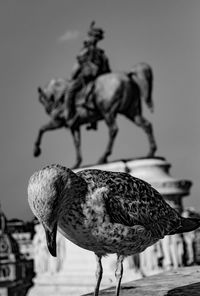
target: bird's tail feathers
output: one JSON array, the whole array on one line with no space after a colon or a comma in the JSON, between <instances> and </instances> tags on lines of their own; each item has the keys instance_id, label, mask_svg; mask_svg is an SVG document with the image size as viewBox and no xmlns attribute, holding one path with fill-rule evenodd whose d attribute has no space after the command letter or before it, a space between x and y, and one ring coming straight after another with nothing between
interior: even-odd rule
<instances>
[{"instance_id":1,"label":"bird's tail feathers","mask_svg":"<svg viewBox=\"0 0 200 296\"><path fill-rule=\"evenodd\" d=\"M181 220L181 227L176 230L175 231L170 233L171 234L181 233L188 232L192 231L198 228L199 226L200 228L200 219L198 218L186 218L182 217Z\"/></svg>"}]
</instances>

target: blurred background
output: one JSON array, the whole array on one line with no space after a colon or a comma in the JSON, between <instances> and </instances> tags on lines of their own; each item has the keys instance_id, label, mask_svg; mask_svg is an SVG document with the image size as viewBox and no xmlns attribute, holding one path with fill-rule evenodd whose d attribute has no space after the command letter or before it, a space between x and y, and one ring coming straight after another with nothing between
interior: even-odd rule
<instances>
[{"instance_id":1,"label":"blurred background","mask_svg":"<svg viewBox=\"0 0 200 296\"><path fill-rule=\"evenodd\" d=\"M27 187L28 181L33 172L50 163L59 163L68 167L72 166L75 160L74 146L70 132L64 129L45 134L42 145L42 155L38 158L33 158L33 146L39 127L48 121L48 117L38 100L37 87L43 86L53 77L69 77L77 54L81 47L91 21L95 19L97 27L102 27L105 31L105 39L99 44L105 51L108 56L113 71L127 71L138 62L146 62L152 66L154 74L154 86L153 95L155 107L155 112L151 115L144 105L143 109L145 117L153 123L155 135L158 146L157 156L163 156L173 165L171 172L174 177L181 179L188 179L194 181L190 196L184 200L184 206L192 206L200 211L200 184L199 180L200 162L200 142L199 138L200 118L199 114L200 110L199 88L200 82L200 0L150 0L122 0L103 0L99 1L89 0L82 1L74 0L45 0L41 1L21 0L9 0L0 2L0 84L1 106L0 125L1 133L0 156L1 171L0 182L2 206L7 218L31 219L32 215L27 202ZM145 133L125 118L118 116L119 130L111 160L144 156L148 150L148 144ZM108 135L107 127L101 121L97 132L89 132L82 128L82 137L83 165L92 164L96 162L105 147Z\"/></svg>"}]
</instances>

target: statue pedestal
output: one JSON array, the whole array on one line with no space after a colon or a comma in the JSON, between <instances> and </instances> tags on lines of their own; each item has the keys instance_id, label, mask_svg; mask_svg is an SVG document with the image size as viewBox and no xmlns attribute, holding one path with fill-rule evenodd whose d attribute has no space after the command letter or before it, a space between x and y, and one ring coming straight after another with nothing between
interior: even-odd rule
<instances>
[{"instance_id":1,"label":"statue pedestal","mask_svg":"<svg viewBox=\"0 0 200 296\"><path fill-rule=\"evenodd\" d=\"M52 296L67 295L74 296L93 291L95 283L95 279L96 263L94 253L80 248L58 234L58 259L53 258L47 251L45 237L43 229L41 225L37 225L36 234L33 242L35 250L35 260L36 276L34 280L35 285L29 292L28 296L39 296L48 293L48 296ZM81 168L79 170L91 168L104 170L128 172L134 176L145 180L158 190L171 205L179 210L182 210L182 197L189 194L191 182L186 180L178 180L172 177L169 173L170 164L163 158L144 158L134 160L118 161L106 164ZM164 269L167 269L181 265L180 258L182 254L181 251L182 242L179 237L171 236L150 247L138 256L129 256L124 261L124 268L123 283L143 277L142 274L150 275L164 270L159 267L158 263L162 258ZM101 289L115 284L115 273L116 255L111 255L102 259L103 267L103 277L101 285ZM140 263L136 262L138 259Z\"/></svg>"},{"instance_id":2,"label":"statue pedestal","mask_svg":"<svg viewBox=\"0 0 200 296\"><path fill-rule=\"evenodd\" d=\"M190 193L190 188L192 184L191 181L187 180L177 179L171 176L170 173L171 164L168 163L165 159L160 157L161 158L151 158L134 160L126 162L129 173L134 176L142 179L151 184L154 188L160 192L165 199L172 207L177 209L181 213L183 208L182 202L182 198Z\"/></svg>"},{"instance_id":3,"label":"statue pedestal","mask_svg":"<svg viewBox=\"0 0 200 296\"><path fill-rule=\"evenodd\" d=\"M127 166L130 174L134 176L142 179L146 181L151 184L154 188L158 190L169 204L179 212L182 213L183 209L182 198L190 193L191 181L185 180L176 179L171 176L169 171L171 166L164 158L150 158L148 159L141 159L129 161L127 162ZM163 239L158 242L154 245L148 248L142 253L140 254L141 264L141 269L145 275L151 275L160 272L160 268L157 263L162 261L163 269L168 270L182 266L183 264L184 247L183 238L181 234L177 234L172 236L167 236Z\"/></svg>"}]
</instances>

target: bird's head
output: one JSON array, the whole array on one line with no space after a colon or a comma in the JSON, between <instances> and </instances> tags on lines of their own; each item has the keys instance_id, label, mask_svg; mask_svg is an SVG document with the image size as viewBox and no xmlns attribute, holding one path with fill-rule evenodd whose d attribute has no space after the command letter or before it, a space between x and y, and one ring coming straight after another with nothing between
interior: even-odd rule
<instances>
[{"instance_id":1,"label":"bird's head","mask_svg":"<svg viewBox=\"0 0 200 296\"><path fill-rule=\"evenodd\" d=\"M56 240L57 228L59 216L62 206L63 193L66 189L69 177L69 171L73 174L70 170L57 165L52 165L41 170L33 174L33 175L30 179L28 187L28 199L30 207L32 211L39 221L43 226L46 234L47 247L52 256L56 257Z\"/></svg>"}]
</instances>

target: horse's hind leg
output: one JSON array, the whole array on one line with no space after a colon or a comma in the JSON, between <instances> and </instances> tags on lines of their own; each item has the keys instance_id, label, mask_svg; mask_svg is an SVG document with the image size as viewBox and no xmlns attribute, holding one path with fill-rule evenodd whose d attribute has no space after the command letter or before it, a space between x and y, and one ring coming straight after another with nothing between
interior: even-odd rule
<instances>
[{"instance_id":1,"label":"horse's hind leg","mask_svg":"<svg viewBox=\"0 0 200 296\"><path fill-rule=\"evenodd\" d=\"M80 165L82 161L81 146L81 138L80 129L79 127L75 129L71 129L72 136L73 138L76 151L76 162L74 166L73 165L72 169L78 168Z\"/></svg>"},{"instance_id":2,"label":"horse's hind leg","mask_svg":"<svg viewBox=\"0 0 200 296\"><path fill-rule=\"evenodd\" d=\"M105 151L101 158L99 159L98 163L107 163L107 159L109 155L111 155L113 147L114 141L116 137L118 131L118 127L116 121L116 115L112 114L104 115L105 120L109 130L109 140Z\"/></svg>"},{"instance_id":3,"label":"horse's hind leg","mask_svg":"<svg viewBox=\"0 0 200 296\"><path fill-rule=\"evenodd\" d=\"M154 135L153 130L152 124L146 119L140 115L137 115L134 117L135 118L127 116L130 117L128 118L135 122L135 124L143 129L147 135L149 142L150 149L149 150L149 154L148 152L147 157L152 157L154 156L157 149L157 147Z\"/></svg>"}]
</instances>

